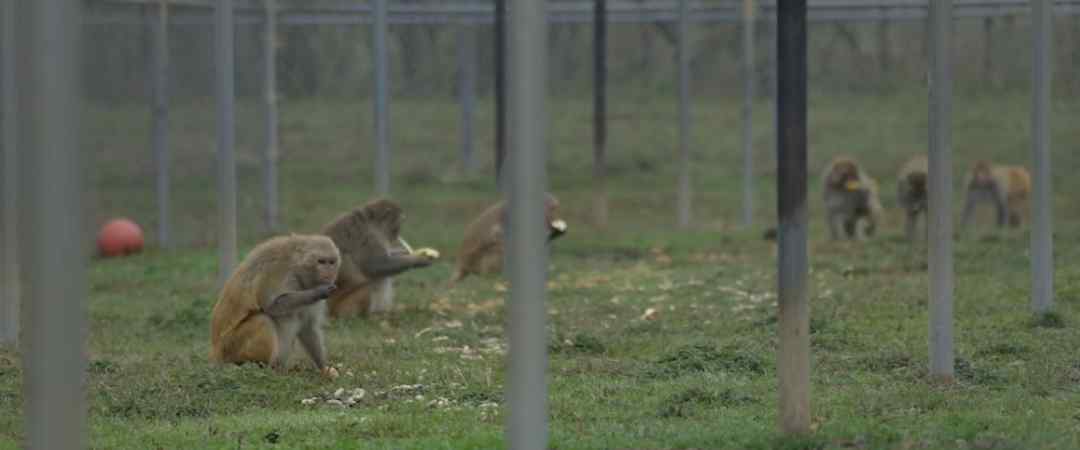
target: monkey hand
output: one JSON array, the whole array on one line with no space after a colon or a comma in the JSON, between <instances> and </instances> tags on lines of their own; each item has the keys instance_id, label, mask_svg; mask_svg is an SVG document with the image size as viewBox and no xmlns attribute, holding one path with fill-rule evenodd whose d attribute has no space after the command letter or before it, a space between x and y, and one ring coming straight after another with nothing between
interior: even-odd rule
<instances>
[{"instance_id":1,"label":"monkey hand","mask_svg":"<svg viewBox=\"0 0 1080 450\"><path fill-rule=\"evenodd\" d=\"M329 283L316 287L317 299L321 300L327 298L337 289L336 285L332 283Z\"/></svg>"},{"instance_id":2,"label":"monkey hand","mask_svg":"<svg viewBox=\"0 0 1080 450\"><path fill-rule=\"evenodd\" d=\"M333 380L339 377L338 370L331 366L327 366L321 369L321 373L325 378Z\"/></svg>"},{"instance_id":3,"label":"monkey hand","mask_svg":"<svg viewBox=\"0 0 1080 450\"><path fill-rule=\"evenodd\" d=\"M424 248L418 249L413 253L419 256L430 260L434 260L440 258L440 253L436 250L432 248Z\"/></svg>"}]
</instances>

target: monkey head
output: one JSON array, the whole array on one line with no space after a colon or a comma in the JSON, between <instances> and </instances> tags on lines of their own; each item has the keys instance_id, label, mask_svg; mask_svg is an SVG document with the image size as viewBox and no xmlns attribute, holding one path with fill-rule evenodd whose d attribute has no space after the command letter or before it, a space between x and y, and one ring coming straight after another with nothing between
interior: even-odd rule
<instances>
[{"instance_id":1,"label":"monkey head","mask_svg":"<svg viewBox=\"0 0 1080 450\"><path fill-rule=\"evenodd\" d=\"M993 182L993 176L990 163L986 161L977 161L972 168L971 182L970 183L972 187L983 188L991 186Z\"/></svg>"},{"instance_id":2,"label":"monkey head","mask_svg":"<svg viewBox=\"0 0 1080 450\"><path fill-rule=\"evenodd\" d=\"M560 218L558 214L559 202L551 193L545 193L545 220L549 230L548 239L550 241L555 239L566 233L567 229L567 225L566 221Z\"/></svg>"},{"instance_id":3,"label":"monkey head","mask_svg":"<svg viewBox=\"0 0 1080 450\"><path fill-rule=\"evenodd\" d=\"M361 208L361 213L362 217L368 224L372 224L385 233L386 238L391 241L398 240L403 222L405 218L403 210L396 202L388 199L380 198L371 201Z\"/></svg>"},{"instance_id":4,"label":"monkey head","mask_svg":"<svg viewBox=\"0 0 1080 450\"><path fill-rule=\"evenodd\" d=\"M336 282L341 261L339 249L328 236L312 236L300 241L303 247L294 252L293 271L304 290L327 284L332 284Z\"/></svg>"},{"instance_id":5,"label":"monkey head","mask_svg":"<svg viewBox=\"0 0 1080 450\"><path fill-rule=\"evenodd\" d=\"M852 160L845 158L840 158L833 162L827 178L827 183L831 188L842 191L855 191L863 189L862 183L860 181L858 165Z\"/></svg>"}]
</instances>

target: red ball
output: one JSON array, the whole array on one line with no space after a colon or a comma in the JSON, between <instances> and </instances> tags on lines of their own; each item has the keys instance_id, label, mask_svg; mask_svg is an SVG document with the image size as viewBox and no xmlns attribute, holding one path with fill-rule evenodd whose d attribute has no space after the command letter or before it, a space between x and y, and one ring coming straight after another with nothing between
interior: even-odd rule
<instances>
[{"instance_id":1,"label":"red ball","mask_svg":"<svg viewBox=\"0 0 1080 450\"><path fill-rule=\"evenodd\" d=\"M144 244L144 239L142 230L137 224L130 220L125 218L111 220L102 227L98 235L97 244L100 255L105 257L122 256L141 251Z\"/></svg>"}]
</instances>

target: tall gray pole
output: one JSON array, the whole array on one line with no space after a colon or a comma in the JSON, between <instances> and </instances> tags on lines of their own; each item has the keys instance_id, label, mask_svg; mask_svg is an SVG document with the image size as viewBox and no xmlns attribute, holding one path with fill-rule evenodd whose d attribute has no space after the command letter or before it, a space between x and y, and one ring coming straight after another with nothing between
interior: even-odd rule
<instances>
[{"instance_id":1,"label":"tall gray pole","mask_svg":"<svg viewBox=\"0 0 1080 450\"><path fill-rule=\"evenodd\" d=\"M278 162L279 155L278 114L276 67L277 9L275 0L265 0L265 8L266 20L263 39L264 110L264 152L263 157L265 212L265 224L267 232L275 232L280 229L279 201Z\"/></svg>"},{"instance_id":2,"label":"tall gray pole","mask_svg":"<svg viewBox=\"0 0 1080 450\"><path fill-rule=\"evenodd\" d=\"M678 66L679 106L679 163L677 201L677 223L680 228L688 227L692 219L692 202L689 141L690 137L689 84L689 48L688 23L689 15L688 0L679 0L678 42L677 52Z\"/></svg>"},{"instance_id":3,"label":"tall gray pole","mask_svg":"<svg viewBox=\"0 0 1080 450\"><path fill-rule=\"evenodd\" d=\"M929 316L929 332L930 376L950 383L954 374L953 324L953 293L954 289L953 256L951 115L951 96L952 0L936 0L931 3L929 20L930 38L930 49L929 170L929 239L928 252L930 281L929 286L930 307Z\"/></svg>"},{"instance_id":4,"label":"tall gray pole","mask_svg":"<svg viewBox=\"0 0 1080 450\"><path fill-rule=\"evenodd\" d=\"M607 0L593 0L594 4L593 29L594 82L593 91L593 148L594 164L593 168L594 186L594 200L593 209L595 226L602 228L607 226L608 219L608 200L606 146L607 140L607 116L606 112L607 70Z\"/></svg>"},{"instance_id":5,"label":"tall gray pole","mask_svg":"<svg viewBox=\"0 0 1080 450\"><path fill-rule=\"evenodd\" d=\"M18 88L20 168L20 194L25 201L20 208L19 238L26 323L22 353L24 393L24 443L28 449L76 449L85 447L86 422L85 387L86 360L84 342L87 335L86 306L87 285L84 216L81 212L85 186L83 154L80 150L81 68L79 53L83 38L81 3L68 0L18 1Z\"/></svg>"},{"instance_id":6,"label":"tall gray pole","mask_svg":"<svg viewBox=\"0 0 1080 450\"><path fill-rule=\"evenodd\" d=\"M17 95L15 80L16 73L15 16L15 0L0 0L0 34L0 71L0 99L3 103L0 112L0 122L2 137L2 155L0 181L0 247L0 329L0 344L17 344L19 337L20 313L20 293L17 250L19 240L17 232L18 210L18 165L16 109Z\"/></svg>"},{"instance_id":7,"label":"tall gray pole","mask_svg":"<svg viewBox=\"0 0 1080 450\"><path fill-rule=\"evenodd\" d=\"M215 18L215 43L218 143L219 213L219 285L224 283L230 274L237 261L237 191L234 122L235 115L234 102L234 13L232 0L218 0Z\"/></svg>"},{"instance_id":8,"label":"tall gray pole","mask_svg":"<svg viewBox=\"0 0 1080 450\"><path fill-rule=\"evenodd\" d=\"M755 94L755 45L754 41L755 9L754 0L743 0L742 9L743 77L742 132L743 156L743 201L742 222L745 227L753 224L754 204L754 162L752 121L753 117L753 105Z\"/></svg>"},{"instance_id":9,"label":"tall gray pole","mask_svg":"<svg viewBox=\"0 0 1080 450\"><path fill-rule=\"evenodd\" d=\"M547 182L545 164L547 49L546 2L531 0L515 0L510 8L509 45L509 82L510 142L514 150L509 156L511 164L509 223L508 272L511 287L509 309L509 371L507 377L507 402L509 410L507 421L507 436L510 448L515 450L534 449L539 450L547 448L546 370L547 366L545 318L547 251L542 205Z\"/></svg>"},{"instance_id":10,"label":"tall gray pole","mask_svg":"<svg viewBox=\"0 0 1080 450\"><path fill-rule=\"evenodd\" d=\"M467 24L463 24L457 29L459 72L459 95L461 106L461 161L463 172L470 173L475 172L474 145L474 128L473 123L475 107L476 89L476 38L473 30Z\"/></svg>"},{"instance_id":11,"label":"tall gray pole","mask_svg":"<svg viewBox=\"0 0 1080 450\"><path fill-rule=\"evenodd\" d=\"M1051 76L1053 25L1053 2L1049 0L1032 0L1032 14L1034 34L1033 70L1032 155L1034 174L1033 199L1033 227L1031 231L1032 285L1032 308L1037 315L1049 312L1052 307L1054 294L1053 283L1054 272L1052 231L1050 129L1049 121L1050 115Z\"/></svg>"},{"instance_id":12,"label":"tall gray pole","mask_svg":"<svg viewBox=\"0 0 1080 450\"><path fill-rule=\"evenodd\" d=\"M158 211L158 237L159 245L164 248L171 248L173 244L171 234L170 195L170 158L167 139L168 125L168 80L169 58L168 23L168 3L163 0L158 3L156 20L152 19L153 53L152 129L152 142L156 171L156 184Z\"/></svg>"},{"instance_id":13,"label":"tall gray pole","mask_svg":"<svg viewBox=\"0 0 1080 450\"><path fill-rule=\"evenodd\" d=\"M374 105L376 150L374 171L375 185L375 190L378 195L388 195L390 191L390 165L388 99L390 86L387 73L388 67L386 42L387 26L387 0L372 0L374 8L373 36L374 46L374 59L373 63L375 86L375 100Z\"/></svg>"}]
</instances>

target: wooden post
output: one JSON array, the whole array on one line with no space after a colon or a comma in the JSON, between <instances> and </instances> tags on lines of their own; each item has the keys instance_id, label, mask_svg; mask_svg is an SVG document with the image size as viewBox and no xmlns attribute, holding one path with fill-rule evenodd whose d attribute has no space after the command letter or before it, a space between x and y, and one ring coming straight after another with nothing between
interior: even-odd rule
<instances>
[{"instance_id":1,"label":"wooden post","mask_svg":"<svg viewBox=\"0 0 1080 450\"><path fill-rule=\"evenodd\" d=\"M1032 0L1032 13L1034 36L1032 98L1032 163L1034 171L1033 196L1033 217L1031 235L1032 283L1032 309L1037 314L1047 314L1052 309L1054 296L1053 280L1054 274L1052 224L1052 189L1050 125L1050 105L1052 82L1053 2L1049 0Z\"/></svg>"},{"instance_id":2,"label":"wooden post","mask_svg":"<svg viewBox=\"0 0 1080 450\"><path fill-rule=\"evenodd\" d=\"M218 0L215 18L215 51L216 71L218 170L219 224L219 285L223 285L231 273L237 261L237 192L235 142L234 51L234 13L232 0Z\"/></svg>"},{"instance_id":3,"label":"wooden post","mask_svg":"<svg viewBox=\"0 0 1080 450\"><path fill-rule=\"evenodd\" d=\"M954 373L953 325L953 305L954 277L953 269L952 172L951 125L951 66L952 0L937 0L932 2L929 13L930 49L929 171L929 239L928 252L930 281L929 286L930 307L929 316L929 332L930 376L944 382L952 382Z\"/></svg>"}]
</instances>

